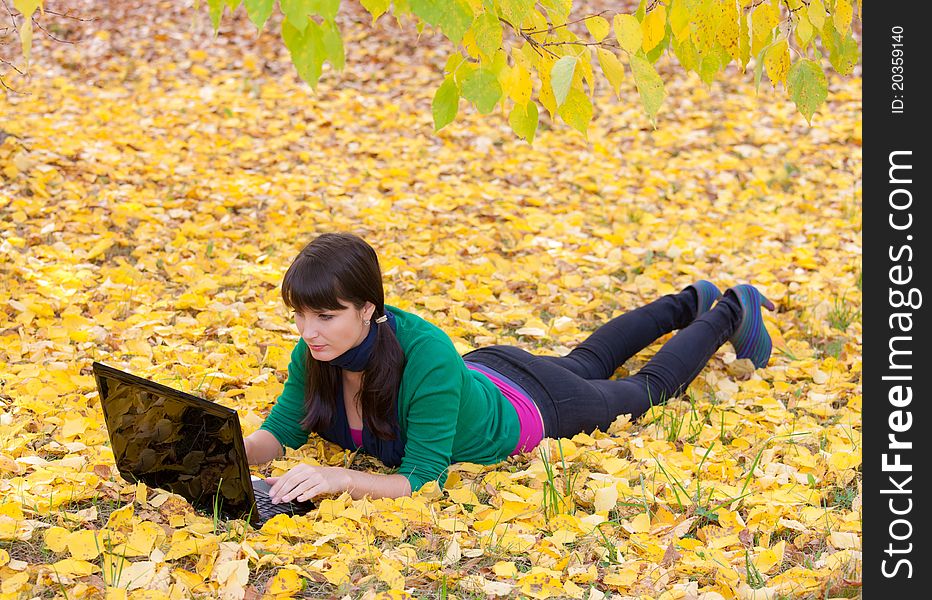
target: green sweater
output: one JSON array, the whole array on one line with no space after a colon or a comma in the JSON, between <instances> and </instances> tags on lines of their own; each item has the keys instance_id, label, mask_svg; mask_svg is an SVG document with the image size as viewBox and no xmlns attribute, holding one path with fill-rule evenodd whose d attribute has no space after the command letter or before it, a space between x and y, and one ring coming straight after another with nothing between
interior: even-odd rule
<instances>
[{"instance_id":1,"label":"green sweater","mask_svg":"<svg viewBox=\"0 0 932 600\"><path fill-rule=\"evenodd\" d=\"M447 467L454 462L492 464L502 461L513 452L518 442L520 427L516 411L495 385L484 374L468 369L447 335L438 327L411 313L386 305L396 318L396 334L406 359L398 396L398 419L405 445L404 457L398 471L409 479L412 491L418 490L428 481L437 480L443 486ZM292 352L284 389L261 427L272 433L283 446L297 448L307 443L310 434L299 425L305 415L304 402L306 343L301 338Z\"/></svg>"}]
</instances>

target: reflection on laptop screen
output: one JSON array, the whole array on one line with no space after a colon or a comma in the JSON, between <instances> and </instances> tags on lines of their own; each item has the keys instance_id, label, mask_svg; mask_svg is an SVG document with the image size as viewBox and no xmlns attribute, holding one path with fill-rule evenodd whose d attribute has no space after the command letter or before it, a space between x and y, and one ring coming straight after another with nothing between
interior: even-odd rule
<instances>
[{"instance_id":1,"label":"reflection on laptop screen","mask_svg":"<svg viewBox=\"0 0 932 600\"><path fill-rule=\"evenodd\" d=\"M213 414L190 402L138 385L133 385L102 374L102 404L117 467L124 477L131 476L149 486L162 488L187 498L196 506L211 511L216 500L224 512L237 515L247 514L253 508L246 492L234 442L236 424L235 413L225 416Z\"/></svg>"}]
</instances>

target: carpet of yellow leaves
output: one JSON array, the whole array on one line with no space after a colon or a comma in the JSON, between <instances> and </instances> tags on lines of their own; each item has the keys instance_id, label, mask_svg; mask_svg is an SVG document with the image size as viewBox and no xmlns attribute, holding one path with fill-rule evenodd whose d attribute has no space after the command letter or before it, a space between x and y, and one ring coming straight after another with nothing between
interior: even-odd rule
<instances>
[{"instance_id":1,"label":"carpet of yellow leaves","mask_svg":"<svg viewBox=\"0 0 932 600\"><path fill-rule=\"evenodd\" d=\"M627 100L600 102L589 144L563 126L541 132L532 148L514 139L502 117L467 117L433 136L429 104L443 58L431 37L398 31L385 20L372 30L361 15L346 16L348 64L344 74L326 74L316 96L299 83L273 35L254 40L242 18L227 23L213 46L205 22L163 3L143 20L129 11L74 47L37 43L29 94L0 97L0 580L0 598L363 597L777 598L855 596L860 578L861 512L861 154L860 79L832 80L829 102L810 129L792 105L764 86L756 98L749 76L736 73L710 87L680 73L652 131L627 80ZM307 517L275 517L259 531L199 515L177 497L117 478L88 365L99 359L238 409L247 434L257 427L280 391L295 333L279 297L280 278L295 253L318 232L346 229L363 235L381 254L389 303L419 313L448 332L461 350L505 342L543 353L564 353L606 319L704 277L726 286L754 281L779 308L765 317L776 345L769 367L755 371L723 346L686 395L633 423L622 418L608 431L562 440L497 466L455 465L445 487L400 500L326 499ZM276 472L301 460L379 468L316 440L263 471ZM630 361L618 375L634 371L659 348L659 342Z\"/></svg>"}]
</instances>

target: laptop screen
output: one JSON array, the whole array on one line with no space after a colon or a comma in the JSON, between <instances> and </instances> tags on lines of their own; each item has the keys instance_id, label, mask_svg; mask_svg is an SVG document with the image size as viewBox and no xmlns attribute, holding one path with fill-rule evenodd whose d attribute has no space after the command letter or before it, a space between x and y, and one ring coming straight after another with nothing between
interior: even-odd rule
<instances>
[{"instance_id":1,"label":"laptop screen","mask_svg":"<svg viewBox=\"0 0 932 600\"><path fill-rule=\"evenodd\" d=\"M142 481L148 486L161 488L183 496L198 508L212 512L216 503L221 512L237 517L245 517L253 508L251 485L242 449L241 433L235 411L190 395L108 367L94 365L104 414L117 467L122 476L129 481Z\"/></svg>"}]
</instances>

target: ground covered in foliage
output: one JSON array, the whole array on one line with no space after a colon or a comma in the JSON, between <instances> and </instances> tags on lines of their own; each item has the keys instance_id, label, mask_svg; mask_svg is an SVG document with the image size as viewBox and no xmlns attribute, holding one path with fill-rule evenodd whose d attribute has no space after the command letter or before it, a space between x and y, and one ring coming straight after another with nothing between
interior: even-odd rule
<instances>
[{"instance_id":1,"label":"ground covered in foliage","mask_svg":"<svg viewBox=\"0 0 932 600\"><path fill-rule=\"evenodd\" d=\"M0 598L375 596L458 597L818 598L859 596L861 528L861 79L831 80L829 101L810 127L787 100L737 71L710 87L667 67L669 96L653 130L641 110L630 78L620 103L604 91L588 141L564 126L543 126L533 147L514 139L503 116L467 116L434 135L429 104L446 54L434 36L399 29L386 17L373 28L361 11L346 13L347 69L325 75L316 94L299 83L276 35L255 36L244 16L225 20L215 41L206 15L173 3L123 3L106 10L74 2L100 18L91 23L62 20L55 35L82 40L74 46L37 38L30 80L7 79L18 92L0 100ZM726 286L753 281L778 305L765 319L777 346L768 368L754 370L725 344L683 397L634 422L621 418L609 431L545 442L542 449L493 466L455 465L444 489L430 488L400 501L329 498L306 517L276 517L259 530L195 513L179 497L121 481L115 468L89 364L97 359L237 408L246 434L256 429L281 390L296 333L279 295L280 278L297 251L317 233L343 229L363 235L381 254L388 303L418 313L447 331L461 351L489 344L513 344L544 354L564 354L606 319L705 277ZM256 472L274 473L301 460L379 469L379 465L317 440ZM618 370L618 377L637 370L661 346L659 342Z\"/></svg>"}]
</instances>

